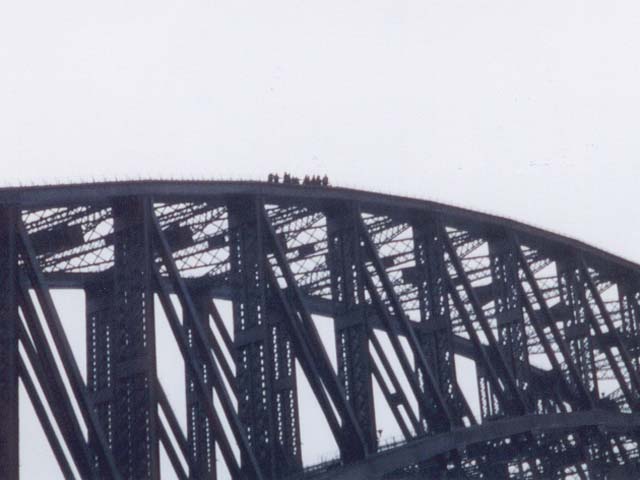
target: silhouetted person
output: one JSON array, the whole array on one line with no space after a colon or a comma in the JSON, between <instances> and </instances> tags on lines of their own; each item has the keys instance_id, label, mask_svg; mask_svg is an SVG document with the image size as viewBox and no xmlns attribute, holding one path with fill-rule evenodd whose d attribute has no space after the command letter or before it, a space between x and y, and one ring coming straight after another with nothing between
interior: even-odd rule
<instances>
[{"instance_id":1,"label":"silhouetted person","mask_svg":"<svg viewBox=\"0 0 640 480\"><path fill-rule=\"evenodd\" d=\"M289 174L286 172L285 171L283 179L283 183L290 183L291 179Z\"/></svg>"},{"instance_id":2,"label":"silhouetted person","mask_svg":"<svg viewBox=\"0 0 640 480\"><path fill-rule=\"evenodd\" d=\"M305 175L303 182L303 185L307 185L311 182L310 181L309 175Z\"/></svg>"},{"instance_id":3,"label":"silhouetted person","mask_svg":"<svg viewBox=\"0 0 640 480\"><path fill-rule=\"evenodd\" d=\"M275 183L279 183L279 176L276 172L276 174L274 174L274 181Z\"/></svg>"},{"instance_id":4,"label":"silhouetted person","mask_svg":"<svg viewBox=\"0 0 640 480\"><path fill-rule=\"evenodd\" d=\"M329 184L329 180L327 175L325 174L323 178L322 179L322 185L324 186L328 186Z\"/></svg>"},{"instance_id":5,"label":"silhouetted person","mask_svg":"<svg viewBox=\"0 0 640 480\"><path fill-rule=\"evenodd\" d=\"M268 175L268 181L269 183L273 183L273 175L274 174L270 173Z\"/></svg>"}]
</instances>

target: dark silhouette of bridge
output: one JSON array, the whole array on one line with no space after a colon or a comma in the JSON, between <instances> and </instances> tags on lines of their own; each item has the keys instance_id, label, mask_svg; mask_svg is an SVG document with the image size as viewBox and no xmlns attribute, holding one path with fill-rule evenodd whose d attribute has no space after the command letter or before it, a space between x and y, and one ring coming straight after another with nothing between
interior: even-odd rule
<instances>
[{"instance_id":1,"label":"dark silhouette of bridge","mask_svg":"<svg viewBox=\"0 0 640 480\"><path fill-rule=\"evenodd\" d=\"M19 478L19 437L18 386L22 382L64 478L156 479L160 477L159 450L164 449L178 479L216 479L216 463L223 462L233 478L255 479L564 478L625 478L637 475L640 385L640 266L577 241L509 220L432 202L332 187L253 182L190 182L148 181L0 189L0 470L3 478ZM157 375L154 298L158 299L185 364L186 422L179 419ZM315 411L326 423L340 454L319 465L303 465L296 370L303 372L315 398ZM86 376L81 373L50 291L63 288L83 290L86 300ZM472 360L479 399L472 399L457 377L456 358ZM383 406L403 436L392 444L381 444L376 426ZM316 325L324 317L332 317L336 358L331 358ZM232 303L231 330L215 304L220 298Z\"/></svg>"}]
</instances>

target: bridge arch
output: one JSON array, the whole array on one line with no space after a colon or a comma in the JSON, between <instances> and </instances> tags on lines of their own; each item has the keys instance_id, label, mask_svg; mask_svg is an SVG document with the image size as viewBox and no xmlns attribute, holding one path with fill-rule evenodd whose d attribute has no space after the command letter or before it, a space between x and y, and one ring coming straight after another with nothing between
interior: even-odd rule
<instances>
[{"instance_id":1,"label":"bridge arch","mask_svg":"<svg viewBox=\"0 0 640 480\"><path fill-rule=\"evenodd\" d=\"M334 187L255 182L198 182L138 181L0 189L0 325L3 357L0 361L0 469L18 477L18 378L23 382L65 477L158 478L161 446L179 477L216 478L216 461L224 462L233 478L298 478L364 474L372 468L397 477L475 476L479 478L592 477L637 461L637 411L640 392L640 285L637 264L569 238L508 219L427 201ZM303 373L339 452L339 460L310 468L302 463L297 374ZM186 432L157 376L156 308L162 309L185 365ZM82 375L50 292L57 288L83 289L86 298L87 376ZM391 448L381 446L376 426L381 401L404 439ZM466 357L474 362L478 398L460 383L456 357ZM319 334L314 315L333 318L333 346ZM226 322L215 303L221 299L231 302L231 322Z\"/></svg>"}]
</instances>

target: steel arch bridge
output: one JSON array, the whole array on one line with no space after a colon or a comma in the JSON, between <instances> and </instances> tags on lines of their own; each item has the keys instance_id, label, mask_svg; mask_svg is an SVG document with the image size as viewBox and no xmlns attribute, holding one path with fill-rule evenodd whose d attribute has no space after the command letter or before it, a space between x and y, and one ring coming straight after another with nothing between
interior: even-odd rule
<instances>
[{"instance_id":1,"label":"steel arch bridge","mask_svg":"<svg viewBox=\"0 0 640 480\"><path fill-rule=\"evenodd\" d=\"M19 429L19 383L27 394L64 478L159 479L161 448L172 463L171 477L213 480L220 462L234 479L585 478L625 478L638 475L640 428L640 266L586 244L503 218L426 201L340 188L254 182L194 182L143 181L0 189L0 470L3 478L19 478ZM340 455L314 466L303 465L298 397L301 374L313 392L315 413L326 422ZM181 355L185 379L186 419L178 417L158 376L155 332L161 308ZM84 290L86 321L86 375L82 374L52 296L53 289ZM376 424L384 407L403 436L393 443L380 443ZM472 361L476 398L459 382L461 357ZM318 333L318 323L331 320L334 346ZM224 300L232 305L232 319L224 319L216 303Z\"/></svg>"}]
</instances>

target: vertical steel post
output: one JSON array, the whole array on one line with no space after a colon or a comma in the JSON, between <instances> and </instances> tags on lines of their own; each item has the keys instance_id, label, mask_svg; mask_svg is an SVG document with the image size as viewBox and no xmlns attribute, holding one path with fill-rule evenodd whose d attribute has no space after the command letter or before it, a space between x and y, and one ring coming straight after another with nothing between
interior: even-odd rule
<instances>
[{"instance_id":1,"label":"vertical steel post","mask_svg":"<svg viewBox=\"0 0 640 480\"><path fill-rule=\"evenodd\" d=\"M433 368L437 383L444 396L461 418L466 412L457 384L452 339L453 334L450 313L449 298L443 240L435 220L420 218L412 223L414 243L415 277L422 326L419 330L419 340L426 357ZM422 412L422 421L437 412L436 404L430 403L435 407L432 412ZM421 383L426 394L429 390L427 380L421 377ZM423 372L418 368L416 374L423 376Z\"/></svg>"},{"instance_id":2,"label":"vertical steel post","mask_svg":"<svg viewBox=\"0 0 640 480\"><path fill-rule=\"evenodd\" d=\"M301 469L301 457L298 409L295 381L295 366L291 342L282 317L283 313L273 297L265 271L266 253L264 245L263 208L259 199L238 199L229 201L229 229L231 260L231 282L235 287L233 296L234 338L238 400L238 412L260 467L267 478L278 478Z\"/></svg>"},{"instance_id":3,"label":"vertical steel post","mask_svg":"<svg viewBox=\"0 0 640 480\"><path fill-rule=\"evenodd\" d=\"M593 398L599 398L593 344L591 336L588 315L589 305L585 304L584 284L576 259L569 257L557 262L557 266L559 282L559 289L561 301L570 308L571 314L564 324L564 334L572 360L578 370L581 381Z\"/></svg>"},{"instance_id":4,"label":"vertical steel post","mask_svg":"<svg viewBox=\"0 0 640 480\"><path fill-rule=\"evenodd\" d=\"M479 398L480 414L483 419L495 419L505 412L501 410L499 401L492 383L486 368L483 364L476 363L476 369L477 385Z\"/></svg>"},{"instance_id":5,"label":"vertical steel post","mask_svg":"<svg viewBox=\"0 0 640 480\"><path fill-rule=\"evenodd\" d=\"M377 441L369 347L367 318L364 281L361 270L364 263L359 243L360 214L357 208L349 208L341 205L326 210L328 246L327 260L331 278L331 288L335 312L334 325L336 344L338 378L348 400L351 404L370 451L377 449Z\"/></svg>"},{"instance_id":6,"label":"vertical steel post","mask_svg":"<svg viewBox=\"0 0 640 480\"><path fill-rule=\"evenodd\" d=\"M19 318L18 313L16 284L18 267L16 237L16 222L18 211L12 207L1 207L0 212L0 472L3 478L12 479L19 479L19 435L18 356L18 326Z\"/></svg>"},{"instance_id":7,"label":"vertical steel post","mask_svg":"<svg viewBox=\"0 0 640 480\"><path fill-rule=\"evenodd\" d=\"M216 464L214 440L214 434L193 376L192 369L185 365L187 422L188 461L190 468L190 477L205 480L216 480ZM194 339L195 335L193 321L201 321L204 328L208 329L209 307L211 300L207 292L193 292L194 304L198 314L197 319L192 319L187 310L183 308L184 325L189 344L189 349L193 350L194 356L199 363L201 380L207 388L207 396L213 401L211 374L208 370L205 353L201 344Z\"/></svg>"},{"instance_id":8,"label":"vertical steel post","mask_svg":"<svg viewBox=\"0 0 640 480\"><path fill-rule=\"evenodd\" d=\"M472 340L476 345L489 381L484 385L490 385L504 411L516 411L522 413L526 412L529 408L503 353L498 344L478 297L464 268L461 260L445 228L441 228L441 234L445 240L445 247L453 268L471 307L475 318L472 321L460 294L450 276L450 292L455 306L461 316L466 329ZM478 335L473 324L475 321L480 326L488 342L492 358L496 361L495 366L482 347ZM497 366L500 370L500 374L496 371Z\"/></svg>"},{"instance_id":9,"label":"vertical steel post","mask_svg":"<svg viewBox=\"0 0 640 480\"><path fill-rule=\"evenodd\" d=\"M310 385L323 412L340 450L343 461L363 458L366 450L365 442L354 413L343 392L318 332L305 303L299 286L288 262L286 254L286 243L278 239L265 211L263 215L267 243L273 256L274 264L268 262L266 269L271 296L270 300L280 307L288 334L300 362L300 366L304 370ZM279 280L276 276L276 269L282 274Z\"/></svg>"},{"instance_id":10,"label":"vertical steel post","mask_svg":"<svg viewBox=\"0 0 640 480\"><path fill-rule=\"evenodd\" d=\"M272 478L274 463L272 447L273 443L273 434L272 399L270 395L272 380L270 368L272 361L272 354L268 339L265 303L265 287L263 266L262 231L258 215L259 211L255 199L230 201L228 208L230 240L231 282L238 287L233 295L234 339L238 401L238 414L241 422L245 427L248 440L260 467L267 478ZM245 471L247 460L242 458L242 466Z\"/></svg>"},{"instance_id":11,"label":"vertical steel post","mask_svg":"<svg viewBox=\"0 0 640 480\"><path fill-rule=\"evenodd\" d=\"M443 431L449 429L455 422L451 409L439 387L432 365L428 361L422 349L417 335L414 328L406 314L395 290L392 282L363 220L359 218L360 230L361 250L373 271L368 271L368 266L364 266L362 271L371 300L389 332L394 332L390 316L391 311L398 322L397 326L405 333L414 357L422 372L422 379L427 379L430 390L429 399L422 395L418 380L414 373L414 368L410 363L404 348L400 343L396 335L389 336L396 355L415 395L424 413L432 411L432 406L427 404L428 400L433 400L433 405L439 407L441 413L428 419L433 431ZM377 278L381 291L376 284L372 272ZM381 294L385 297L384 301Z\"/></svg>"},{"instance_id":12,"label":"vertical steel post","mask_svg":"<svg viewBox=\"0 0 640 480\"><path fill-rule=\"evenodd\" d=\"M95 411L109 447L113 449L114 382L113 361L113 313L111 306L113 291L113 283L108 280L85 285L85 303L86 307L87 387ZM101 474L107 474L101 464L97 453L96 439L90 435L89 442L91 448L94 465Z\"/></svg>"},{"instance_id":13,"label":"vertical steel post","mask_svg":"<svg viewBox=\"0 0 640 480\"><path fill-rule=\"evenodd\" d=\"M631 355L634 368L640 371L640 301L640 294L634 286L635 282L632 280L618 283L618 290L621 318L622 323L621 328L622 337L626 340L627 347Z\"/></svg>"},{"instance_id":14,"label":"vertical steel post","mask_svg":"<svg viewBox=\"0 0 640 480\"><path fill-rule=\"evenodd\" d=\"M114 230L114 331L113 335L114 359L113 366L115 374L114 389L113 451L118 467L125 478L134 480L159 478L159 451L157 426L156 367L154 319L154 298L151 286L153 261L149 225L152 205L148 199L128 197L115 200L113 204Z\"/></svg>"},{"instance_id":15,"label":"vertical steel post","mask_svg":"<svg viewBox=\"0 0 640 480\"><path fill-rule=\"evenodd\" d=\"M272 389L275 426L275 478L287 476L302 469L302 463L298 401L296 382L296 371L292 340L286 326L284 314L274 298L274 292L270 292L267 304L267 315L273 359L273 380Z\"/></svg>"},{"instance_id":16,"label":"vertical steel post","mask_svg":"<svg viewBox=\"0 0 640 480\"><path fill-rule=\"evenodd\" d=\"M500 232L495 232L488 238L489 251L492 281L492 287L498 334L498 344L503 353L514 376L519 389L526 396L530 386L529 373L529 359L524 317L519 288L519 278L518 259L508 238Z\"/></svg>"}]
</instances>

